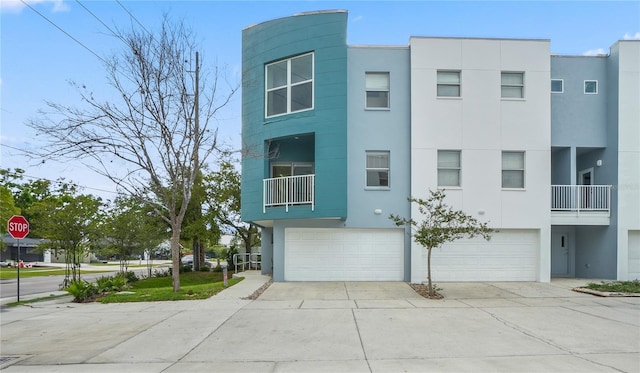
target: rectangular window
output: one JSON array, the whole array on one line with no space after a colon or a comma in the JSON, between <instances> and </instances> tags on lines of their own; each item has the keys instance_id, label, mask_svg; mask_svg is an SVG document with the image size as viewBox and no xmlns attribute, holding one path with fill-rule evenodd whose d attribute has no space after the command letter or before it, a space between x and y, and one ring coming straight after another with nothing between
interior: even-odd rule
<instances>
[{"instance_id":1,"label":"rectangular window","mask_svg":"<svg viewBox=\"0 0 640 373\"><path fill-rule=\"evenodd\" d=\"M564 91L564 81L561 79L552 79L551 82L551 92L554 93L563 93Z\"/></svg>"},{"instance_id":2,"label":"rectangular window","mask_svg":"<svg viewBox=\"0 0 640 373\"><path fill-rule=\"evenodd\" d=\"M585 80L584 83L584 94L598 94L598 81L596 80Z\"/></svg>"},{"instance_id":3,"label":"rectangular window","mask_svg":"<svg viewBox=\"0 0 640 373\"><path fill-rule=\"evenodd\" d=\"M366 86L366 108L390 108L389 97L390 85L389 74L388 72L365 72Z\"/></svg>"},{"instance_id":4,"label":"rectangular window","mask_svg":"<svg viewBox=\"0 0 640 373\"><path fill-rule=\"evenodd\" d=\"M313 108L313 57L313 53L309 53L303 55L294 57L276 62L266 65L266 117L274 116L306 110Z\"/></svg>"},{"instance_id":5,"label":"rectangular window","mask_svg":"<svg viewBox=\"0 0 640 373\"><path fill-rule=\"evenodd\" d=\"M372 187L389 188L390 159L390 155L389 151L366 151L366 187Z\"/></svg>"},{"instance_id":6,"label":"rectangular window","mask_svg":"<svg viewBox=\"0 0 640 373\"><path fill-rule=\"evenodd\" d=\"M501 98L524 98L524 73L520 72L501 72Z\"/></svg>"},{"instance_id":7,"label":"rectangular window","mask_svg":"<svg viewBox=\"0 0 640 373\"><path fill-rule=\"evenodd\" d=\"M502 151L502 188L524 188L525 182L525 153L520 151Z\"/></svg>"},{"instance_id":8,"label":"rectangular window","mask_svg":"<svg viewBox=\"0 0 640 373\"><path fill-rule=\"evenodd\" d=\"M437 71L437 97L461 97L461 88L460 71Z\"/></svg>"},{"instance_id":9,"label":"rectangular window","mask_svg":"<svg viewBox=\"0 0 640 373\"><path fill-rule=\"evenodd\" d=\"M451 186L459 187L461 185L460 180L461 167L460 150L438 150L438 161L437 165L438 177L438 187Z\"/></svg>"}]
</instances>

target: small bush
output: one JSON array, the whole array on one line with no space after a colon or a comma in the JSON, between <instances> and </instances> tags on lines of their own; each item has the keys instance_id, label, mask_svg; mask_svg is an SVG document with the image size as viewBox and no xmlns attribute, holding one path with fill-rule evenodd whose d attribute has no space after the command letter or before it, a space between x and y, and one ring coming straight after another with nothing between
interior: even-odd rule
<instances>
[{"instance_id":1,"label":"small bush","mask_svg":"<svg viewBox=\"0 0 640 373\"><path fill-rule=\"evenodd\" d=\"M223 271L223 267L219 264L213 268L213 272L221 272Z\"/></svg>"},{"instance_id":2,"label":"small bush","mask_svg":"<svg viewBox=\"0 0 640 373\"><path fill-rule=\"evenodd\" d=\"M98 294L98 289L96 285L83 280L78 281L72 281L70 284L65 290L70 293L74 297L74 301L79 303L88 301L92 300Z\"/></svg>"},{"instance_id":3,"label":"small bush","mask_svg":"<svg viewBox=\"0 0 640 373\"><path fill-rule=\"evenodd\" d=\"M126 279L127 283L133 283L139 280L139 279L136 274L132 271L126 271L128 272L120 273L117 275L121 275Z\"/></svg>"},{"instance_id":4,"label":"small bush","mask_svg":"<svg viewBox=\"0 0 640 373\"><path fill-rule=\"evenodd\" d=\"M111 277L103 276L96 279L96 284L98 294L99 293L107 292L112 290L113 282L113 278Z\"/></svg>"},{"instance_id":5,"label":"small bush","mask_svg":"<svg viewBox=\"0 0 640 373\"><path fill-rule=\"evenodd\" d=\"M180 266L180 273L185 273L192 272L192 270L193 270L191 265L188 265L184 266Z\"/></svg>"},{"instance_id":6,"label":"small bush","mask_svg":"<svg viewBox=\"0 0 640 373\"><path fill-rule=\"evenodd\" d=\"M166 268L164 269L154 269L154 271L152 277L170 277L171 275L171 268Z\"/></svg>"}]
</instances>

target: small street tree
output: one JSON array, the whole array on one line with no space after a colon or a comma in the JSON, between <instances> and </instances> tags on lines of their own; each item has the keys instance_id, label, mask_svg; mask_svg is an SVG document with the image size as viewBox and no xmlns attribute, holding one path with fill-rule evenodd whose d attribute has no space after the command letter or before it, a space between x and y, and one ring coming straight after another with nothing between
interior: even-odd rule
<instances>
[{"instance_id":1,"label":"small street tree","mask_svg":"<svg viewBox=\"0 0 640 373\"><path fill-rule=\"evenodd\" d=\"M102 229L104 236L102 240L103 253L109 255L116 255L120 261L120 271L125 273L128 269L129 260L134 257L139 257L146 252L149 259L152 250L167 238L166 223L159 219L148 206L142 204L138 199L128 196L118 196L115 200L111 209L106 215ZM148 276L152 276L150 262L147 262L147 268Z\"/></svg>"},{"instance_id":2,"label":"small street tree","mask_svg":"<svg viewBox=\"0 0 640 373\"><path fill-rule=\"evenodd\" d=\"M478 236L490 241L491 235L495 230L488 227L486 222L481 222L459 210L455 210L444 203L445 194L443 190L430 191L430 195L426 200L412 197L407 200L412 203L416 203L419 213L423 216L422 220L409 219L392 214L388 217L398 226L407 225L411 227L414 241L425 248L427 251L428 297L436 297L437 295L433 288L431 272L431 259L432 249L439 247L446 243L465 238L472 238Z\"/></svg>"},{"instance_id":3,"label":"small street tree","mask_svg":"<svg viewBox=\"0 0 640 373\"><path fill-rule=\"evenodd\" d=\"M44 199L34 202L30 208L35 234L46 238L47 242L43 244L43 249L51 249L55 255L63 254L66 262L65 285L80 280L80 264L85 256L92 250L92 243L99 241L103 202L98 198L91 195L78 194L75 186L63 183L54 194Z\"/></svg>"},{"instance_id":4,"label":"small street tree","mask_svg":"<svg viewBox=\"0 0 640 373\"><path fill-rule=\"evenodd\" d=\"M219 164L219 170L205 175L203 181L208 209L208 216L212 224L217 224L222 230L231 231L242 241L247 253L250 253L252 247L260 245L260 236L257 227L246 223L242 221L240 213L241 207L241 190L240 185L241 179L240 174L236 168L231 154L225 151Z\"/></svg>"}]
</instances>

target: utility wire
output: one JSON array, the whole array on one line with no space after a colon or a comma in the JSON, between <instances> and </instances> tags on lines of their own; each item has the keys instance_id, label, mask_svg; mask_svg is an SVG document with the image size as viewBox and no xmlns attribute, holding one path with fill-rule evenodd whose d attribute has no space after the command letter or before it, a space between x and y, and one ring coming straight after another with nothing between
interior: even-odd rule
<instances>
[{"instance_id":1,"label":"utility wire","mask_svg":"<svg viewBox=\"0 0 640 373\"><path fill-rule=\"evenodd\" d=\"M83 4L78 0L75 1L83 8L99 22L114 36L120 39L124 43L128 46L128 45L125 39L114 31L104 22L96 15Z\"/></svg>"},{"instance_id":2,"label":"utility wire","mask_svg":"<svg viewBox=\"0 0 640 373\"><path fill-rule=\"evenodd\" d=\"M95 52L88 47L77 39L71 35L55 23L41 13L24 0L20 0L20 1L48 22L66 35L84 48L104 63L106 63L106 61Z\"/></svg>"},{"instance_id":3,"label":"utility wire","mask_svg":"<svg viewBox=\"0 0 640 373\"><path fill-rule=\"evenodd\" d=\"M125 7L124 6L119 0L116 0L117 3L129 14L130 18L131 18L137 22L142 28L145 31L151 36L153 37L153 34L147 30L143 24Z\"/></svg>"}]
</instances>

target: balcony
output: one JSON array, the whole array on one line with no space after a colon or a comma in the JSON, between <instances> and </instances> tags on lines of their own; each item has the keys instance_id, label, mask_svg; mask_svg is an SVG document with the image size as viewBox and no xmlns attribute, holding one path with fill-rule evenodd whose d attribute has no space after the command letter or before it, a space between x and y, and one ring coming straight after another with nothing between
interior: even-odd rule
<instances>
[{"instance_id":1,"label":"balcony","mask_svg":"<svg viewBox=\"0 0 640 373\"><path fill-rule=\"evenodd\" d=\"M611 185L552 185L551 190L551 218L552 224L559 225L609 225L611 194Z\"/></svg>"},{"instance_id":2,"label":"balcony","mask_svg":"<svg viewBox=\"0 0 640 373\"><path fill-rule=\"evenodd\" d=\"M292 176L263 179L263 213L266 213L267 207L273 207L284 206L287 213L289 210L289 206L300 205L310 205L313 212L315 205L315 174Z\"/></svg>"}]
</instances>

